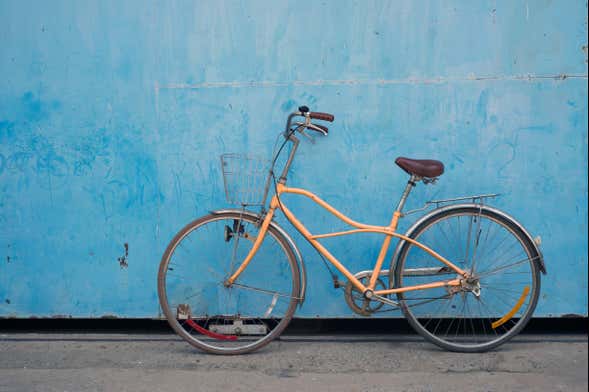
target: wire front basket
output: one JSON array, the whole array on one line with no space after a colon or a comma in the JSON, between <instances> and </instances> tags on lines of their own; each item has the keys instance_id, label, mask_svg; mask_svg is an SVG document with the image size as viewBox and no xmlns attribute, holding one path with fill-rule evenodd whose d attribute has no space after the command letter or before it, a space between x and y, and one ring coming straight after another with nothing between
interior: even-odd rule
<instances>
[{"instance_id":1,"label":"wire front basket","mask_svg":"<svg viewBox=\"0 0 589 392\"><path fill-rule=\"evenodd\" d=\"M231 153L221 155L221 161L225 192L228 203L242 206L261 205L265 204L271 178L270 165L269 161L260 157Z\"/></svg>"}]
</instances>

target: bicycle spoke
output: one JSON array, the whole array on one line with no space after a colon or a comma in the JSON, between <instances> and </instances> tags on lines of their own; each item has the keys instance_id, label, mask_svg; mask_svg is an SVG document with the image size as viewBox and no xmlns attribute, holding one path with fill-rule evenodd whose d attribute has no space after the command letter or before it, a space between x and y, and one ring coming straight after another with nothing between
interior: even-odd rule
<instances>
[{"instance_id":1,"label":"bicycle spoke","mask_svg":"<svg viewBox=\"0 0 589 392\"><path fill-rule=\"evenodd\" d=\"M525 258L510 264L498 267L493 270L484 271L484 272L477 275L479 278L494 274L501 271L514 266L523 264L527 262L529 263L529 262L533 260L529 258Z\"/></svg>"},{"instance_id":2,"label":"bicycle spoke","mask_svg":"<svg viewBox=\"0 0 589 392\"><path fill-rule=\"evenodd\" d=\"M257 288L245 285L244 284L234 283L233 286L242 288L262 293L274 295L281 297L286 297L292 299L301 299L290 295L274 291Z\"/></svg>"}]
</instances>

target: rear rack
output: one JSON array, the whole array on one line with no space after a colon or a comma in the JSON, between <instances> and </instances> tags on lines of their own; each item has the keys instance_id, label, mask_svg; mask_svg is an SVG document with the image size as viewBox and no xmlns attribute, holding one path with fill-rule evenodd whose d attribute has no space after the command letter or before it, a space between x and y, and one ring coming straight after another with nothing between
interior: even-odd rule
<instances>
[{"instance_id":1,"label":"rear rack","mask_svg":"<svg viewBox=\"0 0 589 392\"><path fill-rule=\"evenodd\" d=\"M493 193L495 194L488 194L476 195L460 197L445 199L433 200L425 202L423 207L408 211L402 214L404 216L408 215L428 209L429 207L433 205L437 208L441 205L455 202L460 201L469 200L475 203L483 205L485 200L486 199L499 197L502 194Z\"/></svg>"}]
</instances>

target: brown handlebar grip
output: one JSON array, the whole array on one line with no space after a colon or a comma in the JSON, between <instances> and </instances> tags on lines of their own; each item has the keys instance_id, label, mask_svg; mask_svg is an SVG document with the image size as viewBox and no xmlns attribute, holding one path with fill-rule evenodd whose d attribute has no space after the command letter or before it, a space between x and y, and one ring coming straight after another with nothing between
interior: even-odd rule
<instances>
[{"instance_id":1,"label":"brown handlebar grip","mask_svg":"<svg viewBox=\"0 0 589 392\"><path fill-rule=\"evenodd\" d=\"M334 119L334 115L328 113L316 112L310 112L309 115L309 117L313 119L317 119L332 122Z\"/></svg>"}]
</instances>

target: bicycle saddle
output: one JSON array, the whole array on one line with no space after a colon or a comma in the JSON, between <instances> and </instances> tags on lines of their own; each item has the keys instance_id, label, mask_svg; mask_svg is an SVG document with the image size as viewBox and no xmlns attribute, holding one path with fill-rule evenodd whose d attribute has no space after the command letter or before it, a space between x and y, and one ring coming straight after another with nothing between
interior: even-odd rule
<instances>
[{"instance_id":1,"label":"bicycle saddle","mask_svg":"<svg viewBox=\"0 0 589 392\"><path fill-rule=\"evenodd\" d=\"M421 177L432 178L440 176L444 171L444 166L442 162L435 160L419 160L411 159L403 157L398 157L395 161L396 164L409 174L414 175Z\"/></svg>"}]
</instances>

